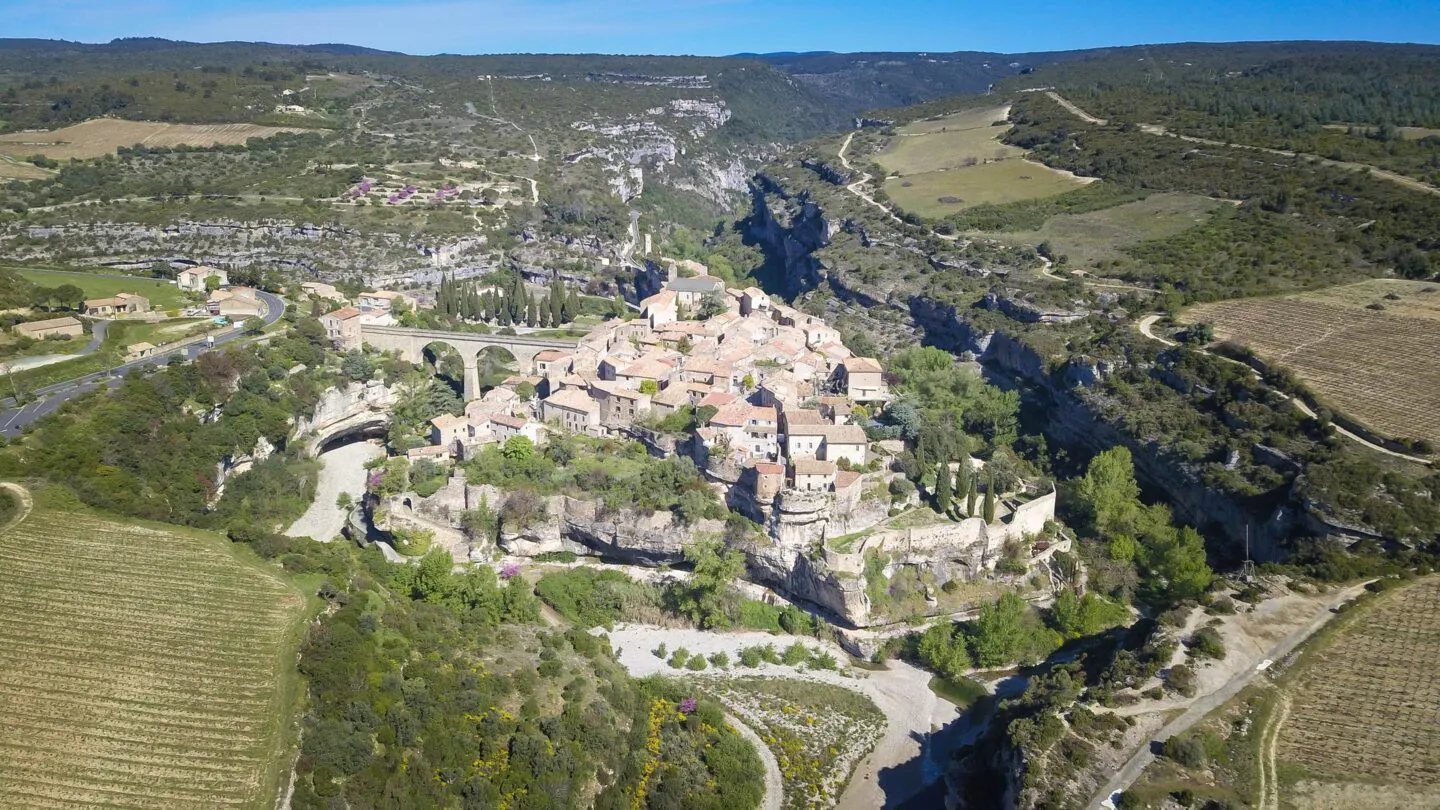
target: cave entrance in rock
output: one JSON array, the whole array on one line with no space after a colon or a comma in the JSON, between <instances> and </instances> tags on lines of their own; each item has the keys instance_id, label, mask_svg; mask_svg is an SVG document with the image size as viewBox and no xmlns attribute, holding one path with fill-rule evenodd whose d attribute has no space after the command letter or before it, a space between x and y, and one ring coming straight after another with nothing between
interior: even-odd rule
<instances>
[{"instance_id":1,"label":"cave entrance in rock","mask_svg":"<svg viewBox=\"0 0 1440 810\"><path fill-rule=\"evenodd\" d=\"M389 420L378 415L374 420L347 427L333 434L326 436L314 445L314 456L318 457L334 450L359 442L373 440L385 440L388 436Z\"/></svg>"}]
</instances>

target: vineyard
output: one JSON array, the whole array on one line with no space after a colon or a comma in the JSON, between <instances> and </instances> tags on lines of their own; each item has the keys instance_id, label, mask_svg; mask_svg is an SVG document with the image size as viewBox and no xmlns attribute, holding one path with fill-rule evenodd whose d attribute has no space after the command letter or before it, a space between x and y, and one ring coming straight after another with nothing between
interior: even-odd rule
<instances>
[{"instance_id":1,"label":"vineyard","mask_svg":"<svg viewBox=\"0 0 1440 810\"><path fill-rule=\"evenodd\" d=\"M1264 360L1288 368L1315 391L1326 404L1388 436L1410 439L1424 439L1440 446L1440 350L1440 332L1431 320L1393 315L1388 312L1292 297L1226 301L1196 307L1186 314L1186 321L1213 321L1217 338L1244 344Z\"/></svg>"},{"instance_id":2,"label":"vineyard","mask_svg":"<svg viewBox=\"0 0 1440 810\"><path fill-rule=\"evenodd\" d=\"M270 807L277 792L294 686L292 675L303 609L301 594L261 567L239 561L221 538L180 529L169 531L122 524L86 514L40 508L0 537L4 573L0 602L0 726L0 806L36 808L131 807Z\"/></svg>"},{"instance_id":3,"label":"vineyard","mask_svg":"<svg viewBox=\"0 0 1440 810\"><path fill-rule=\"evenodd\" d=\"M1279 760L1301 765L1313 777L1422 788L1440 784L1440 643L1440 625L1434 620L1440 609L1440 580L1433 579L1380 597L1333 642L1315 652L1290 692L1292 711L1279 733Z\"/></svg>"}]
</instances>

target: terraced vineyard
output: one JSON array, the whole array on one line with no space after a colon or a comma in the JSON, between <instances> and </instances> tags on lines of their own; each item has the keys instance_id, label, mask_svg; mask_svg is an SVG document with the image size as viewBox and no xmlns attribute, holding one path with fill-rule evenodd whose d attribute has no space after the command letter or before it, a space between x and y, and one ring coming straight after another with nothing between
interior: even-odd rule
<instances>
[{"instance_id":1,"label":"terraced vineyard","mask_svg":"<svg viewBox=\"0 0 1440 810\"><path fill-rule=\"evenodd\" d=\"M291 678L304 604L300 593L259 566L240 562L217 536L125 525L84 514L37 509L0 539L0 701L0 806L34 808L159 807L272 807L278 784L293 686Z\"/></svg>"},{"instance_id":2,"label":"terraced vineyard","mask_svg":"<svg viewBox=\"0 0 1440 810\"><path fill-rule=\"evenodd\" d=\"M1339 411L1390 437L1424 439L1440 446L1440 340L1440 333L1432 320L1392 315L1386 312L1303 299L1296 297L1228 301L1198 306L1186 313L1185 321L1214 321L1217 338L1236 341L1250 348L1263 360L1290 368L1324 400Z\"/></svg>"},{"instance_id":3,"label":"terraced vineyard","mask_svg":"<svg viewBox=\"0 0 1440 810\"><path fill-rule=\"evenodd\" d=\"M1440 579L1432 579L1384 596L1360 616L1337 640L1318 651L1291 692L1293 708L1278 737L1279 760L1299 765L1317 780L1430 788L1440 782L1440 675L1435 666L1440 657L1440 627L1434 620L1440 608Z\"/></svg>"}]
</instances>

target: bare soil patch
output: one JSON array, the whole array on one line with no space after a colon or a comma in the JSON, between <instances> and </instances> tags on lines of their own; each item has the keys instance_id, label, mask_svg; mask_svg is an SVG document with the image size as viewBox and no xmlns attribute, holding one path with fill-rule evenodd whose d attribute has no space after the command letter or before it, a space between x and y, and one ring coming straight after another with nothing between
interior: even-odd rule
<instances>
[{"instance_id":1,"label":"bare soil patch","mask_svg":"<svg viewBox=\"0 0 1440 810\"><path fill-rule=\"evenodd\" d=\"M246 123L196 125L107 119L95 119L52 131L28 131L0 135L0 153L21 157L41 154L58 160L94 158L113 153L120 147L142 145L155 147L236 145L245 143L249 138L267 138L283 132L298 132L311 131L294 128L266 126Z\"/></svg>"}]
</instances>

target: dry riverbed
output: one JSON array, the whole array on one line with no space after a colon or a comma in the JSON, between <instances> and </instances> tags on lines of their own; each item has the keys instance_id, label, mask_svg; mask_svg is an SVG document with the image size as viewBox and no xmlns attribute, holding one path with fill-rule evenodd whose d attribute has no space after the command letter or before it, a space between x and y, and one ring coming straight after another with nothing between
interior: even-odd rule
<instances>
[{"instance_id":1,"label":"dry riverbed","mask_svg":"<svg viewBox=\"0 0 1440 810\"><path fill-rule=\"evenodd\" d=\"M929 688L930 674L900 661L890 661L887 670L871 671L847 667L844 651L836 645L812 639L753 632L718 632L639 625L618 625L609 635L621 663L634 676L662 675L718 679L756 676L828 683L858 692L870 699L886 718L886 726L873 751L861 761L836 807L846 810L869 810L893 806L921 791L940 777L945 756L931 756L931 734L962 719L956 706L937 697ZM830 654L842 662L839 671L809 670L799 671L788 666L763 663L753 668L736 665L742 648L770 644L780 651L797 641ZM651 652L662 643L671 651L682 647L694 654L726 653L733 663L728 670L709 669L701 674L673 669Z\"/></svg>"}]
</instances>

